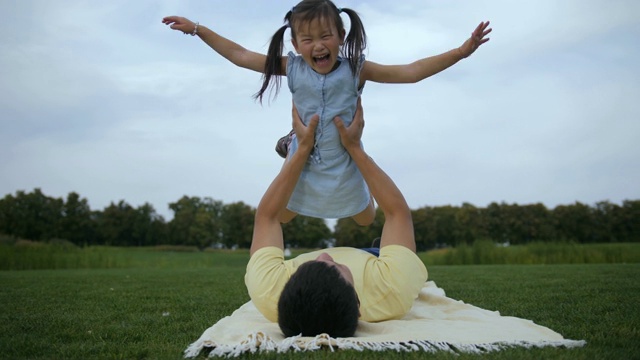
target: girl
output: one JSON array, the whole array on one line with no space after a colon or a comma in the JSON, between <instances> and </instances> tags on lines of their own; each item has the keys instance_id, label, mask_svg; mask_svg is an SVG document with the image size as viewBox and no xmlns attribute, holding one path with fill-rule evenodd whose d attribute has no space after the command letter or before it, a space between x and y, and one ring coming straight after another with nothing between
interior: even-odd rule
<instances>
[{"instance_id":1,"label":"girl","mask_svg":"<svg viewBox=\"0 0 640 360\"><path fill-rule=\"evenodd\" d=\"M206 27L182 17L172 16L163 18L163 23L186 34L197 35L214 50L234 64L263 74L263 85L255 96L261 103L265 92L274 87L276 96L280 86L280 76L286 76L295 107L306 125L314 115L319 118L314 147L285 211L281 214L281 222L288 222L298 214L321 218L335 218L352 217L359 225L367 225L373 222L375 215L374 203L362 176L342 145L333 119L338 115L349 125L356 109L357 100L366 81L385 83L415 83L442 71L470 55L481 45L489 40L485 36L491 32L488 21L480 23L463 45L440 55L424 58L407 65L381 65L364 59L363 51L366 47L366 34L360 18L355 11L347 8L338 8L330 0L303 0L286 13L284 20L285 24L273 35L267 55L252 52L212 31ZM284 34L289 27L291 34L291 42L298 55L292 52L283 57ZM297 150L296 136L291 136L290 145L286 139L284 143L289 155ZM342 12L349 17L351 27L347 36L341 16Z\"/></svg>"}]
</instances>

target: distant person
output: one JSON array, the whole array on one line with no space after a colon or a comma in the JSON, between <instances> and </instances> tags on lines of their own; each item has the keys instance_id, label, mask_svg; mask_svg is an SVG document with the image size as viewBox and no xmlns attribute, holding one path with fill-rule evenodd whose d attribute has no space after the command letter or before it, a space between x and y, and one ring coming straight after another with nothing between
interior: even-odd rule
<instances>
[{"instance_id":1,"label":"distant person","mask_svg":"<svg viewBox=\"0 0 640 360\"><path fill-rule=\"evenodd\" d=\"M379 257L358 248L338 247L306 253L289 260L284 260L284 242L280 215L285 208L314 146L314 135L320 119L316 114L303 124L294 106L293 113L293 126L298 142L298 149L289 155L289 159L266 191L257 208L249 260L245 277L245 282L250 296L257 309L270 321L277 322L285 336L314 336L324 332L333 337L353 337L359 319L370 322L400 318L408 312L427 279L427 269L415 253L416 247L411 212L403 196L394 183L363 150L360 141L364 124L362 110L359 104L354 119L348 128L338 116L334 120L341 142L363 176L385 217L380 242Z\"/></svg>"},{"instance_id":2,"label":"distant person","mask_svg":"<svg viewBox=\"0 0 640 360\"><path fill-rule=\"evenodd\" d=\"M374 202L356 165L340 142L339 134L332 120L338 115L349 125L356 109L356 102L367 80L382 83L415 83L444 70L470 55L481 45L490 40L484 37L490 33L489 22L480 23L469 38L459 47L439 55L424 58L407 65L381 65L364 59L363 53L366 47L366 34L360 18L354 10L347 8L339 8L330 0L303 0L289 10L284 17L285 24L276 31L272 38L267 55L253 52L221 36L204 26L182 17L170 16L164 18L162 22L186 34L197 35L208 45L226 59L238 66L263 73L263 84L255 97L261 101L268 88L275 88L277 94L282 76L287 76L294 103L305 123L316 113L320 116L314 143L302 171L303 175L293 191L288 204L279 214L280 222L288 222L298 214L320 218L340 218L351 217L360 225L370 225L376 216ZM295 153L300 145L293 132L278 141L277 150L282 157ZM292 44L298 54L291 52L283 57L284 35L287 29L291 30ZM343 13L349 17L350 31L346 34L342 18Z\"/></svg>"}]
</instances>

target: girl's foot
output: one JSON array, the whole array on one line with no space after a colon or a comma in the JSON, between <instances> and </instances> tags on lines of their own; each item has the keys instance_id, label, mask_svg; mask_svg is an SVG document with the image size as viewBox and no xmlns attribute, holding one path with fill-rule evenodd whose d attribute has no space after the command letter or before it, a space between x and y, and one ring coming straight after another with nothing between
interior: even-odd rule
<instances>
[{"instance_id":1,"label":"girl's foot","mask_svg":"<svg viewBox=\"0 0 640 360\"><path fill-rule=\"evenodd\" d=\"M295 135L294 130L291 130L288 134L280 138L277 142L275 149L278 154L283 158L286 158L288 153L289 147L291 143L294 133Z\"/></svg>"}]
</instances>

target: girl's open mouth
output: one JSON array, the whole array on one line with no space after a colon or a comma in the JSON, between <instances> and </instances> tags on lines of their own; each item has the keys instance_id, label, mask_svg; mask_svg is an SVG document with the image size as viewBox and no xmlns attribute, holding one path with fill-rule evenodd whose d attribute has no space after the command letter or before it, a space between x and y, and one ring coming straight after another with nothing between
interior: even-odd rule
<instances>
[{"instance_id":1,"label":"girl's open mouth","mask_svg":"<svg viewBox=\"0 0 640 360\"><path fill-rule=\"evenodd\" d=\"M320 66L324 66L324 65L328 64L330 56L328 53L327 55L319 57L315 57L313 58L315 63Z\"/></svg>"}]
</instances>

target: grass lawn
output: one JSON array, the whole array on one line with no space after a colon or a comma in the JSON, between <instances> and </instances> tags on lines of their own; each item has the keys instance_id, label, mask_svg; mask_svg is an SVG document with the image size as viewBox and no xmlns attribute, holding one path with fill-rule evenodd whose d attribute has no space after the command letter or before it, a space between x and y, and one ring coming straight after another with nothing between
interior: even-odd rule
<instances>
[{"instance_id":1,"label":"grass lawn","mask_svg":"<svg viewBox=\"0 0 640 360\"><path fill-rule=\"evenodd\" d=\"M95 269L0 271L0 359L180 359L185 348L219 319L230 314L249 299L243 281L244 268L249 256L245 253L194 253L145 255L150 258L149 265L122 269ZM529 350L517 348L485 355L357 352L353 351L248 355L244 358L295 359L319 358L346 359L358 358L401 359L469 359L473 358L508 359L640 359L640 264L592 264L588 265L500 265L428 266L429 277L447 292L447 296L490 310L499 310L501 314L526 318L560 333L566 338L587 341L586 347L575 349L546 348Z\"/></svg>"}]
</instances>

